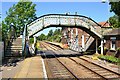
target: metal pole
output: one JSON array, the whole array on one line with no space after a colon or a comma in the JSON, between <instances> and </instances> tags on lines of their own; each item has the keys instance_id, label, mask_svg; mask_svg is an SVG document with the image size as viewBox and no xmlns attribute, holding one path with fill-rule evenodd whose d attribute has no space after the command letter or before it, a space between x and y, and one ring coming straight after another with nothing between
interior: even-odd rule
<instances>
[{"instance_id":1,"label":"metal pole","mask_svg":"<svg viewBox=\"0 0 120 80\"><path fill-rule=\"evenodd\" d=\"M98 54L98 47L97 49L98 43L98 39L96 39L96 54Z\"/></svg>"},{"instance_id":2,"label":"metal pole","mask_svg":"<svg viewBox=\"0 0 120 80\"><path fill-rule=\"evenodd\" d=\"M84 39L84 34L82 34L82 44L83 52L85 48Z\"/></svg>"},{"instance_id":3,"label":"metal pole","mask_svg":"<svg viewBox=\"0 0 120 80\"><path fill-rule=\"evenodd\" d=\"M34 36L34 45L36 42L36 36Z\"/></svg>"},{"instance_id":4,"label":"metal pole","mask_svg":"<svg viewBox=\"0 0 120 80\"><path fill-rule=\"evenodd\" d=\"M103 55L104 51L103 43L104 43L102 38L101 40L101 55Z\"/></svg>"}]
</instances>

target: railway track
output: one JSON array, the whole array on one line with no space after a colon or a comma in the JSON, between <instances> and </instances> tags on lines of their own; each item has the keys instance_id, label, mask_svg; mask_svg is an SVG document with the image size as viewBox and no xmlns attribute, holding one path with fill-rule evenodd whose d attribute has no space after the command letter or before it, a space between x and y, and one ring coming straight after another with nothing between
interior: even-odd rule
<instances>
[{"instance_id":1,"label":"railway track","mask_svg":"<svg viewBox=\"0 0 120 80\"><path fill-rule=\"evenodd\" d=\"M49 79L50 78L58 80L59 79L64 80L62 79L69 80L78 80L78 78L70 71L69 70L65 65L60 62L62 61L59 61L59 59L55 57L56 58L48 58L46 57L45 61L44 59L45 62L48 74L47 73ZM49 45L45 43L40 44L43 45L41 46L47 49L45 50L51 50L49 49L55 50L57 49L53 48ZM54 56L55 56L52 52L51 54Z\"/></svg>"},{"instance_id":2,"label":"railway track","mask_svg":"<svg viewBox=\"0 0 120 80\"><path fill-rule=\"evenodd\" d=\"M85 73L89 73L87 72L94 74L92 73L97 74L95 75L100 77L97 79L102 80L114 80L112 79L117 80L119 80L120 76L119 77L119 73L116 73L110 70L96 64L92 63L89 61L81 57L70 57L68 58L70 62L71 61L75 62L78 66L79 67L80 66L84 67L84 70L88 71ZM59 63L63 65L72 75L74 75L75 78L80 79L72 72L73 71L68 68L70 67L66 67L65 63L63 63L60 59L56 58L57 61L53 63L56 63L54 65L60 65L59 64ZM47 43L43 43L43 45L45 44L46 46L44 46L45 48L47 46L48 48L49 47L48 51L50 49L54 51L55 50L57 50L55 44L54 46L50 44ZM52 65L54 64L50 63L53 61L48 60L49 64L48 62L48 65ZM57 67L53 66L51 67L55 67L55 69L59 68L59 66L55 66ZM58 73L59 75L59 70L62 72L61 70L63 69L58 69ZM50 69L54 72L56 72L56 70L52 69L54 70ZM53 72L52 74L54 74ZM64 73L64 70L63 71Z\"/></svg>"},{"instance_id":3,"label":"railway track","mask_svg":"<svg viewBox=\"0 0 120 80\"><path fill-rule=\"evenodd\" d=\"M77 64L82 66L91 71L98 75L102 78L106 80L114 80L112 79L117 80L120 78L119 74L116 73L103 67L99 66L84 59L79 57L80 58L74 58L76 57L72 58L68 58L73 61Z\"/></svg>"}]
</instances>

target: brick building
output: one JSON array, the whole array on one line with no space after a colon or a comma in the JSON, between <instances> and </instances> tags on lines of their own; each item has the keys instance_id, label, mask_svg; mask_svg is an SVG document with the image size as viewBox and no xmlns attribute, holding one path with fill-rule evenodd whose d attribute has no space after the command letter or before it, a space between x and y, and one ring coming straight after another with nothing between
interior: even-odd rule
<instances>
[{"instance_id":1,"label":"brick building","mask_svg":"<svg viewBox=\"0 0 120 80\"><path fill-rule=\"evenodd\" d=\"M90 35L81 29L77 28L71 28L65 27L63 28L62 29L62 35L63 33L62 42L64 44L68 44L69 46L70 43L74 43L77 38L78 40L78 44L77 42L78 46L82 47L83 45L85 48L85 44L88 39L90 36ZM83 35L84 35L84 36L83 37ZM85 39L82 39L83 38Z\"/></svg>"},{"instance_id":2,"label":"brick building","mask_svg":"<svg viewBox=\"0 0 120 80\"><path fill-rule=\"evenodd\" d=\"M92 48L89 48L93 50L94 48L95 50L95 43L91 38L91 41L89 41L87 40L91 37L90 35L81 29L79 28L71 28L65 27L63 28L62 29L62 35L63 33L62 42L64 44L68 44L69 46L69 43L74 42L77 37L78 39L78 45L84 47L86 47L86 45L85 45L87 41L89 42L87 45L92 42L93 43L94 43L94 44L91 44L91 46L88 46ZM111 52L111 50L115 50L114 51L118 48L120 47L120 37L119 39L120 33L120 29L113 29L113 30L108 32L105 34L104 35L104 40L105 38L104 43L104 47L105 47L110 50L108 51ZM108 21L106 22L99 22L99 24L100 24L102 28L107 28L111 26ZM93 38L92 36L93 40L95 39ZM84 38L83 40L81 39ZM99 45L100 47L100 44ZM82 46L83 45L85 46Z\"/></svg>"},{"instance_id":3,"label":"brick building","mask_svg":"<svg viewBox=\"0 0 120 80\"><path fill-rule=\"evenodd\" d=\"M62 42L63 44L67 44L67 39L68 39L72 42L73 39L74 41L74 37L75 39L78 34L78 44L81 45L82 43L82 39L81 41L82 35L83 33L84 35L84 42L86 42L90 35L88 34L84 31L78 28L69 28L65 27L63 28L62 29L62 35L63 33ZM76 31L76 29L77 29L77 30ZM72 33L73 33L73 34L72 35Z\"/></svg>"},{"instance_id":4,"label":"brick building","mask_svg":"<svg viewBox=\"0 0 120 80\"><path fill-rule=\"evenodd\" d=\"M105 43L104 46L106 48L108 49L108 51L107 54L110 54L110 55L116 55L116 50L119 48L120 48L120 28L117 29L112 29L113 30L108 32L108 33L104 34ZM120 53L119 54L120 54ZM120 55L119 56L120 56Z\"/></svg>"}]
</instances>

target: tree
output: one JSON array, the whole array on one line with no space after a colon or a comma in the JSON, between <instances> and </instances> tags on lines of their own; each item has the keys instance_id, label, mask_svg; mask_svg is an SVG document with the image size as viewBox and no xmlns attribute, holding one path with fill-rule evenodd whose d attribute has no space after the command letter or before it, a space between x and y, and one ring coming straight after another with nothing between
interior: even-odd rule
<instances>
[{"instance_id":1,"label":"tree","mask_svg":"<svg viewBox=\"0 0 120 80\"><path fill-rule=\"evenodd\" d=\"M12 23L15 30L15 35L16 33L19 37L21 31L22 33L25 26L25 24L27 24L34 20L36 17L35 11L36 12L35 8L36 4L33 4L31 1L27 0L27 2L24 2L24 0L20 0L17 4L15 4L10 8L8 8L10 9L6 12L7 16L2 22L3 26L2 24L3 30L5 29L8 30L8 31L5 31L8 32L10 30L11 26L10 28L11 23ZM4 32L3 33L2 37L3 36L5 35L3 34L8 34Z\"/></svg>"},{"instance_id":2,"label":"tree","mask_svg":"<svg viewBox=\"0 0 120 80\"><path fill-rule=\"evenodd\" d=\"M47 36L47 40L50 41L60 42L61 38L61 36L62 34L60 29L57 29L53 32L54 31L50 30Z\"/></svg>"},{"instance_id":3,"label":"tree","mask_svg":"<svg viewBox=\"0 0 120 80\"><path fill-rule=\"evenodd\" d=\"M0 42L2 39L2 31L1 22L0 25Z\"/></svg>"},{"instance_id":4,"label":"tree","mask_svg":"<svg viewBox=\"0 0 120 80\"><path fill-rule=\"evenodd\" d=\"M53 30L50 30L48 33L47 38L51 37L52 35L53 37Z\"/></svg>"},{"instance_id":5,"label":"tree","mask_svg":"<svg viewBox=\"0 0 120 80\"><path fill-rule=\"evenodd\" d=\"M56 29L53 34L54 35L60 35L61 34L61 30L60 29Z\"/></svg>"},{"instance_id":6,"label":"tree","mask_svg":"<svg viewBox=\"0 0 120 80\"><path fill-rule=\"evenodd\" d=\"M110 11L115 13L118 17L118 22L115 24L119 26L116 27L120 27L120 0L115 0L119 2L115 2L114 0L114 2L111 0L110 1L110 3L108 3L112 6L111 7ZM114 18L113 17L113 19L114 19Z\"/></svg>"},{"instance_id":7,"label":"tree","mask_svg":"<svg viewBox=\"0 0 120 80\"><path fill-rule=\"evenodd\" d=\"M118 17L119 16L115 15L109 18L109 20L110 24L115 28L119 28L118 21L119 23L118 18Z\"/></svg>"},{"instance_id":8,"label":"tree","mask_svg":"<svg viewBox=\"0 0 120 80\"><path fill-rule=\"evenodd\" d=\"M2 41L4 41L8 36L7 35L9 31L9 29L8 25L6 25L2 20Z\"/></svg>"},{"instance_id":9,"label":"tree","mask_svg":"<svg viewBox=\"0 0 120 80\"><path fill-rule=\"evenodd\" d=\"M46 40L46 35L45 34L41 34L37 39L43 41L41 40Z\"/></svg>"},{"instance_id":10,"label":"tree","mask_svg":"<svg viewBox=\"0 0 120 80\"><path fill-rule=\"evenodd\" d=\"M42 34L36 39L43 41L41 40L46 40L51 41L60 42L61 40L61 38L62 34L60 29L56 29L55 31L51 30L49 31L47 35L43 34Z\"/></svg>"},{"instance_id":11,"label":"tree","mask_svg":"<svg viewBox=\"0 0 120 80\"><path fill-rule=\"evenodd\" d=\"M1 17L1 11L0 13L0 42L2 39L2 28Z\"/></svg>"},{"instance_id":12,"label":"tree","mask_svg":"<svg viewBox=\"0 0 120 80\"><path fill-rule=\"evenodd\" d=\"M110 0L112 2L108 3L112 6L111 7L110 11L112 12L112 11L118 16L120 16L120 1L116 2L113 2Z\"/></svg>"}]
</instances>

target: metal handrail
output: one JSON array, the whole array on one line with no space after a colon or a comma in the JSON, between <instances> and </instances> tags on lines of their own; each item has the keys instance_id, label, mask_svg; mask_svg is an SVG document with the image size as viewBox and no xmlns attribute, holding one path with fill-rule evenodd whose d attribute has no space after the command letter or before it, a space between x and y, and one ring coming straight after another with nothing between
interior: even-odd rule
<instances>
[{"instance_id":1,"label":"metal handrail","mask_svg":"<svg viewBox=\"0 0 120 80\"><path fill-rule=\"evenodd\" d=\"M85 44L87 43L91 36L89 36L87 40L86 39Z\"/></svg>"},{"instance_id":2,"label":"metal handrail","mask_svg":"<svg viewBox=\"0 0 120 80\"><path fill-rule=\"evenodd\" d=\"M85 43L85 49L86 51L93 42L94 40L94 38L90 36L89 40Z\"/></svg>"},{"instance_id":3,"label":"metal handrail","mask_svg":"<svg viewBox=\"0 0 120 80\"><path fill-rule=\"evenodd\" d=\"M25 25L22 38L22 56L25 57L25 51L26 43L26 39L27 29L26 25Z\"/></svg>"}]
</instances>

